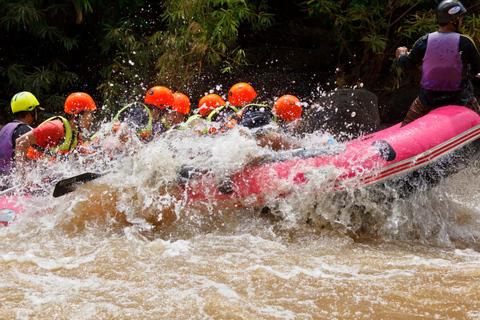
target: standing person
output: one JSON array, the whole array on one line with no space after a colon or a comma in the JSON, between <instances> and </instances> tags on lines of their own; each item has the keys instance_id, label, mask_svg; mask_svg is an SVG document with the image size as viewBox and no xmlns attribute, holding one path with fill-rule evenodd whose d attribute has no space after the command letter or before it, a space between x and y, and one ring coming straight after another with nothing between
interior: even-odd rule
<instances>
[{"instance_id":1,"label":"standing person","mask_svg":"<svg viewBox=\"0 0 480 320\"><path fill-rule=\"evenodd\" d=\"M36 97L30 92L25 91L15 94L11 101L11 109L15 120L5 125L0 132L0 176L4 177L9 175L13 166L14 154L16 143L16 139L33 129L31 128L36 125L38 121L38 109L42 110L44 109L38 106L40 105ZM2 186L7 186L5 181Z\"/></svg>"},{"instance_id":2,"label":"standing person","mask_svg":"<svg viewBox=\"0 0 480 320\"><path fill-rule=\"evenodd\" d=\"M480 70L480 54L473 41L469 36L458 33L464 19L463 18L467 11L458 0L444 0L437 6L436 13L440 27L438 31L425 35L416 42L409 54L406 47L399 47L396 52L398 66L405 70L409 70L422 62L423 67L422 76L422 88L420 93L409 109L406 116L401 125L401 127L419 118L435 108L448 105L458 105L466 107L480 113L478 102L469 90L469 76L477 74Z\"/></svg>"},{"instance_id":3,"label":"standing person","mask_svg":"<svg viewBox=\"0 0 480 320\"><path fill-rule=\"evenodd\" d=\"M88 129L93 119L93 113L97 108L95 103L91 96L82 92L77 92L68 96L65 102L64 115L50 118L34 129L26 133L17 139L15 151L16 166L19 171L20 175L24 175L26 159L37 161L47 158L54 159L69 155L72 151L78 149L81 153L82 143L82 137L81 133L84 129Z\"/></svg>"}]
</instances>

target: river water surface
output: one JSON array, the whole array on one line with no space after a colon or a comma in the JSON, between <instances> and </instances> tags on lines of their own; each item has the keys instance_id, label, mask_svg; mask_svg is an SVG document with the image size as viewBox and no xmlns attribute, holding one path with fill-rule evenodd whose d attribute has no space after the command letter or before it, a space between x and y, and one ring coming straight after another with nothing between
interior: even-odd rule
<instances>
[{"instance_id":1,"label":"river water surface","mask_svg":"<svg viewBox=\"0 0 480 320\"><path fill-rule=\"evenodd\" d=\"M275 203L270 212L256 208L190 210L180 204L174 205L174 219L170 220L162 212L174 202L165 185L171 185L179 162L198 165L227 173L243 165L251 155L258 156L263 152L248 138L233 133L227 138L186 138L170 137L124 158L115 171L63 197L35 197L24 201L26 211L15 223L0 229L0 319L480 319L480 246L478 242L480 231L480 164L476 158L466 167L436 186L423 188L404 198L392 195L382 202L363 193L343 197L314 193L308 186ZM83 169L70 169L70 177ZM325 140L330 137L312 137Z\"/></svg>"}]
</instances>

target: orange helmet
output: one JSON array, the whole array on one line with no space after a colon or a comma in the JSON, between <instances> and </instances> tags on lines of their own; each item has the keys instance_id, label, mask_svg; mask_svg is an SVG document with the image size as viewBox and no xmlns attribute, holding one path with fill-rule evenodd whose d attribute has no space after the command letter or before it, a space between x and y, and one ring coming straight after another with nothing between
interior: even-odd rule
<instances>
[{"instance_id":1,"label":"orange helmet","mask_svg":"<svg viewBox=\"0 0 480 320\"><path fill-rule=\"evenodd\" d=\"M174 97L172 92L168 88L161 86L155 86L151 88L150 88L147 93L145 97L145 103L148 104L152 105L160 109L164 109L168 107L168 106L172 106L174 102Z\"/></svg>"},{"instance_id":2,"label":"orange helmet","mask_svg":"<svg viewBox=\"0 0 480 320\"><path fill-rule=\"evenodd\" d=\"M231 87L228 93L228 100L232 105L240 107L252 102L257 96L257 94L254 89L250 84L242 82L243 83L238 83Z\"/></svg>"},{"instance_id":3,"label":"orange helmet","mask_svg":"<svg viewBox=\"0 0 480 320\"><path fill-rule=\"evenodd\" d=\"M79 113L85 110L98 110L95 103L91 96L86 93L81 92L77 92L68 96L65 102L65 109L64 109L66 113L74 115Z\"/></svg>"},{"instance_id":4,"label":"orange helmet","mask_svg":"<svg viewBox=\"0 0 480 320\"><path fill-rule=\"evenodd\" d=\"M190 112L190 101L188 97L184 94L178 92L173 94L174 98L173 107L172 105L172 110L176 111L180 113L187 114Z\"/></svg>"},{"instance_id":5,"label":"orange helmet","mask_svg":"<svg viewBox=\"0 0 480 320\"><path fill-rule=\"evenodd\" d=\"M208 115L215 109L221 106L226 104L226 103L219 95L215 94L208 94L200 99L199 104L199 111L202 116L204 116Z\"/></svg>"},{"instance_id":6,"label":"orange helmet","mask_svg":"<svg viewBox=\"0 0 480 320\"><path fill-rule=\"evenodd\" d=\"M285 95L276 100L274 105L274 109L278 117L287 122L291 122L301 117L302 110L302 106L300 101L297 97L290 95Z\"/></svg>"}]
</instances>

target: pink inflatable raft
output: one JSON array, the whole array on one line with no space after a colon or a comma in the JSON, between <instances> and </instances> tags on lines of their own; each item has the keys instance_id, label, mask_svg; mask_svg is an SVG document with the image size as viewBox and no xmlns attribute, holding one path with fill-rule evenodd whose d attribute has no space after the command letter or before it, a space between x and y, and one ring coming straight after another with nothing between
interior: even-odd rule
<instances>
[{"instance_id":1,"label":"pink inflatable raft","mask_svg":"<svg viewBox=\"0 0 480 320\"><path fill-rule=\"evenodd\" d=\"M16 219L17 215L24 212L24 208L19 202L19 197L23 197L28 198L28 196L4 196L0 198L0 226L6 226L11 223Z\"/></svg>"},{"instance_id":2,"label":"pink inflatable raft","mask_svg":"<svg viewBox=\"0 0 480 320\"><path fill-rule=\"evenodd\" d=\"M194 178L187 176L179 186L184 189L176 195L183 200L185 205L196 204L209 206L215 204L241 207L246 206L265 205L268 199L277 199L303 186L327 193L373 185L382 181L392 181L417 172L428 165L436 165L449 154L470 145L480 137L480 116L472 110L458 106L446 106L435 110L423 117L401 128L399 124L375 133L341 144L321 144L316 148L280 153L262 164L250 167L229 177L216 177L211 174L201 174ZM19 213L23 212L23 208L17 205L17 197L0 197L1 224L6 225L12 222ZM75 190L73 183L83 183L103 176L98 173L87 173L56 183L60 192L53 197L61 196Z\"/></svg>"},{"instance_id":3,"label":"pink inflatable raft","mask_svg":"<svg viewBox=\"0 0 480 320\"><path fill-rule=\"evenodd\" d=\"M225 180L219 183L219 179L209 174L191 179L184 184L183 198L187 203L232 201L237 206L263 204L266 198L279 197L289 193L295 188L310 182L309 187L319 188L324 192L332 192L371 185L387 179L399 178L428 165L433 164L443 157L471 143L480 137L480 116L468 108L457 106L447 106L434 110L423 117L401 128L399 124L361 138L341 144L339 149L329 154L310 155L306 153L297 152L297 157L294 152L288 159L272 162L249 168L230 177L225 185Z\"/></svg>"}]
</instances>

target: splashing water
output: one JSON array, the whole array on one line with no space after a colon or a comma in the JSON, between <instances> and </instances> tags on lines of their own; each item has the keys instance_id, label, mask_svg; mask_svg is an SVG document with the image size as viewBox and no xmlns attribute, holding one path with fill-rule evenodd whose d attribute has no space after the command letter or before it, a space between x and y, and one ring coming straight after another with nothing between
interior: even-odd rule
<instances>
[{"instance_id":1,"label":"splashing water","mask_svg":"<svg viewBox=\"0 0 480 320\"><path fill-rule=\"evenodd\" d=\"M307 184L280 198L267 195L263 206L227 206L219 210L215 202L199 206L187 205L179 195L178 172L183 166L192 166L219 177L233 175L255 159L271 155L270 151L258 147L252 138L237 129L217 137L203 137L185 132L171 132L148 145L125 150L119 161L106 154L99 156L94 163L58 163L52 173L69 176L92 170L100 165L115 171L79 188L76 192L57 198L46 195L20 200L26 210L14 224L0 230L1 247L0 260L2 291L0 309L2 317L12 319L93 318L144 319L370 319L374 318L475 319L479 318L480 302L476 294L480 282L480 260L478 243L480 198L477 180L480 164L473 147L451 155L433 167L418 171L415 175L365 188L329 194L322 193L321 184L336 173L328 170L312 172ZM332 137L318 133L302 138L305 146ZM465 159L474 159L454 173L444 172ZM32 175L40 184L43 172L33 170ZM441 177L436 183L426 183L428 178Z\"/></svg>"}]
</instances>

